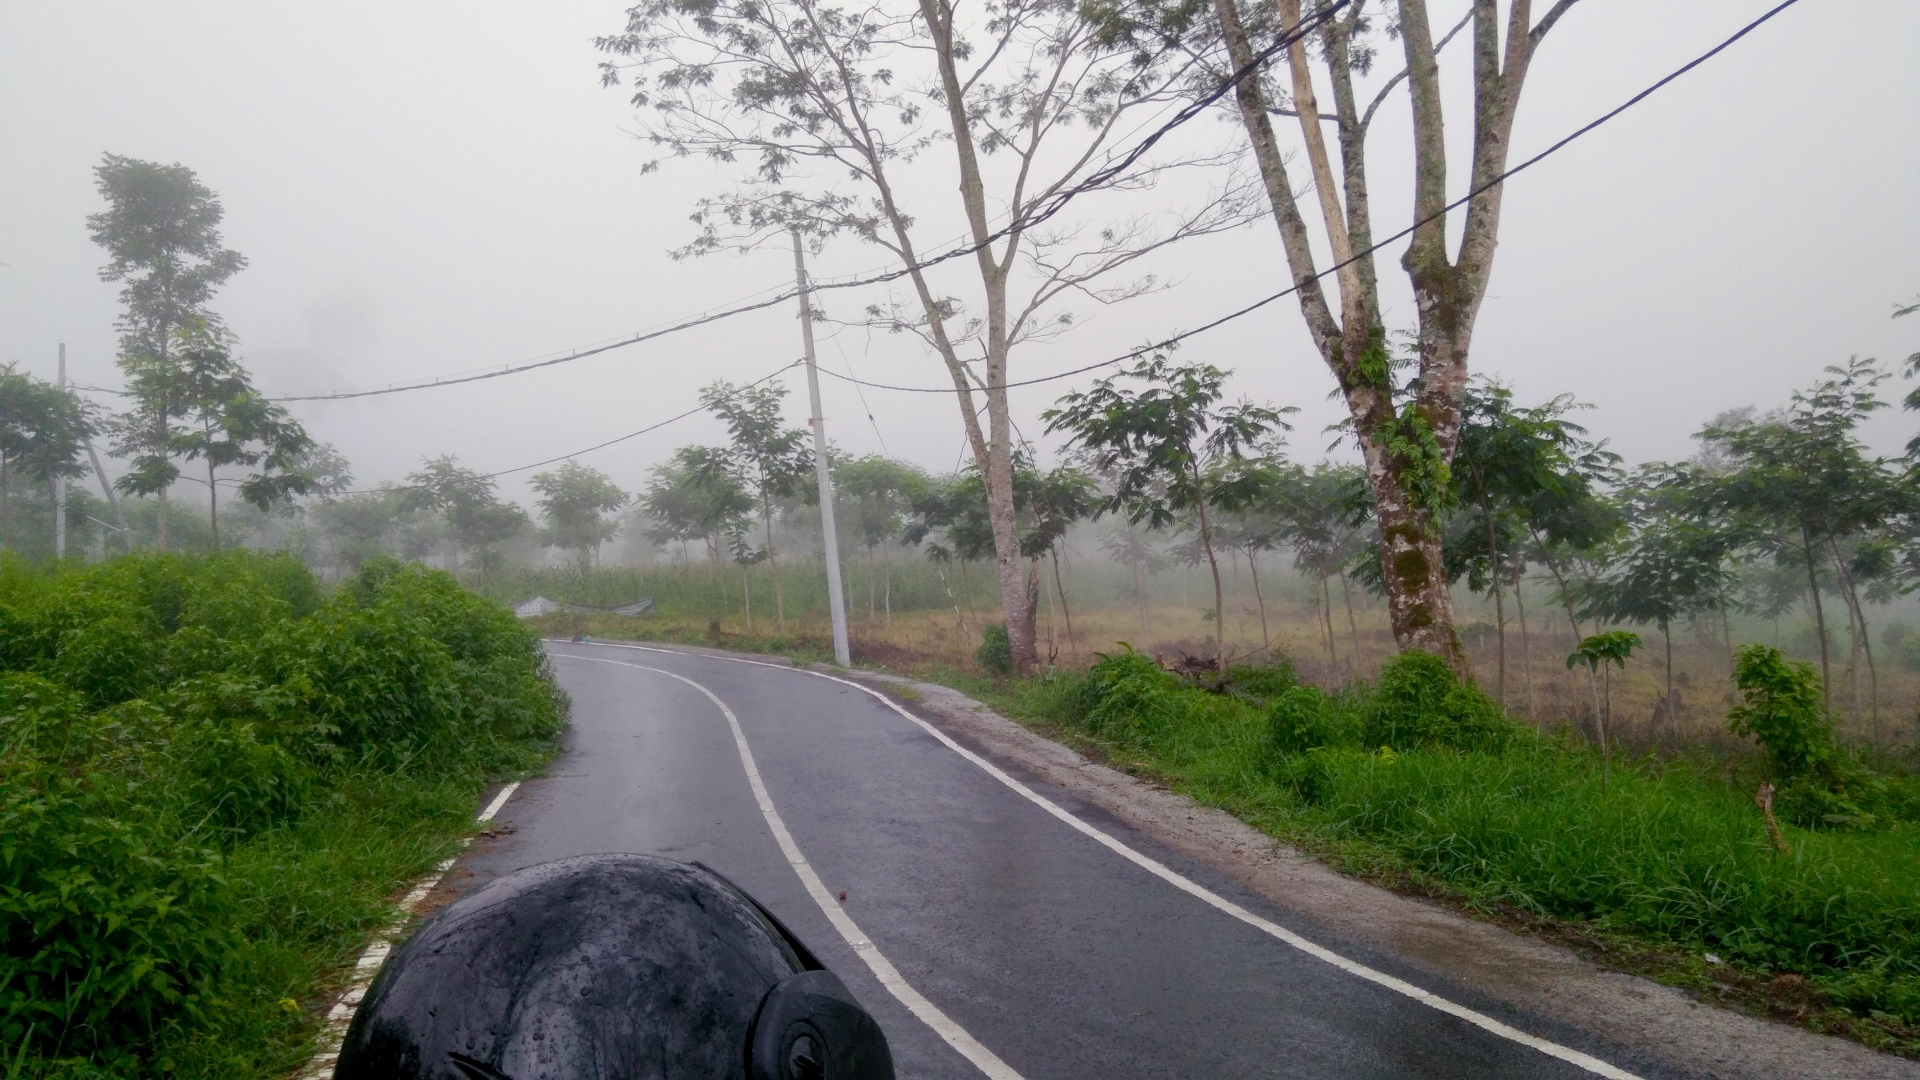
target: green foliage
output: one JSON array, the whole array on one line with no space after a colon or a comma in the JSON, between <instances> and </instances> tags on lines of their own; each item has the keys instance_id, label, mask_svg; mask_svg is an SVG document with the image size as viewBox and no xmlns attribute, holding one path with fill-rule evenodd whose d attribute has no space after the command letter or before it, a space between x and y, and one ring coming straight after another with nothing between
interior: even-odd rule
<instances>
[{"instance_id":1,"label":"green foliage","mask_svg":"<svg viewBox=\"0 0 1920 1080\"><path fill-rule=\"evenodd\" d=\"M1273 697L1239 699L1188 686L1139 653L1104 656L1070 692L1050 684L1014 698L1014 705L1077 727L1204 801L1232 809L1271 830L1337 855L1349 851L1377 867L1383 854L1399 867L1428 874L1477 900L1638 933L1682 948L1711 950L1748 967L1804 974L1830 1001L1863 1015L1878 1011L1911 1023L1920 1020L1920 833L1906 827L1867 832L1856 827L1795 834L1790 857L1775 856L1747 789L1684 763L1603 768L1587 748L1522 736L1482 698L1460 686L1438 658L1412 653L1391 665L1379 684L1332 695L1275 680ZM1842 794L1854 809L1896 817L1920 805L1920 783L1860 771ZM1833 785L1806 789L1835 808ZM1794 780L1783 787L1780 806L1802 796Z\"/></svg>"},{"instance_id":2,"label":"green foliage","mask_svg":"<svg viewBox=\"0 0 1920 1080\"><path fill-rule=\"evenodd\" d=\"M982 642L975 652L975 660L990 671L1003 676L1012 674L1014 667L1010 642L1005 623L985 625L982 630Z\"/></svg>"},{"instance_id":3,"label":"green foliage","mask_svg":"<svg viewBox=\"0 0 1920 1080\"><path fill-rule=\"evenodd\" d=\"M1293 755L1324 747L1356 745L1362 740L1362 729L1352 711L1342 708L1333 698L1311 686L1297 685L1285 690L1275 697L1267 711L1271 747L1279 755Z\"/></svg>"},{"instance_id":4,"label":"green foliage","mask_svg":"<svg viewBox=\"0 0 1920 1080\"><path fill-rule=\"evenodd\" d=\"M1736 655L1734 679L1744 701L1729 712L1729 726L1736 735L1751 736L1761 743L1775 772L1779 777L1790 778L1827 772L1835 753L1831 720L1823 707L1820 678L1810 664L1787 661L1778 649L1756 643L1741 648Z\"/></svg>"},{"instance_id":5,"label":"green foliage","mask_svg":"<svg viewBox=\"0 0 1920 1080\"><path fill-rule=\"evenodd\" d=\"M1586 666L1591 671L1598 671L1604 668L1617 667L1623 670L1627 661L1643 643L1639 635L1623 630L1615 630L1588 636L1581 641L1575 651L1567 657L1566 666L1570 669L1576 666Z\"/></svg>"},{"instance_id":6,"label":"green foliage","mask_svg":"<svg viewBox=\"0 0 1920 1080\"><path fill-rule=\"evenodd\" d=\"M1475 686L1461 682L1441 657L1417 649L1401 653L1384 665L1369 707L1364 714L1364 737L1367 745L1390 746L1399 749L1447 747L1469 750L1497 749L1517 739L1521 729L1506 718L1499 705Z\"/></svg>"},{"instance_id":7,"label":"green foliage","mask_svg":"<svg viewBox=\"0 0 1920 1080\"><path fill-rule=\"evenodd\" d=\"M503 607L464 593L449 575L379 559L330 597L292 559L234 553L206 559L144 554L53 577L0 568L7 646L0 684L0 1045L58 1052L121 1076L163 1069L158 1048L194 1038L247 1000L257 944L239 929L257 912L257 898L231 878L231 862L358 793L371 769L391 786L446 777L476 787L482 770L515 766L558 732L563 708L538 643Z\"/></svg>"},{"instance_id":8,"label":"green foliage","mask_svg":"<svg viewBox=\"0 0 1920 1080\"><path fill-rule=\"evenodd\" d=\"M1375 435L1376 442L1386 450L1399 483L1412 505L1434 515L1444 512L1452 503L1452 475L1450 466L1427 419L1419 410L1418 402L1410 402Z\"/></svg>"}]
</instances>

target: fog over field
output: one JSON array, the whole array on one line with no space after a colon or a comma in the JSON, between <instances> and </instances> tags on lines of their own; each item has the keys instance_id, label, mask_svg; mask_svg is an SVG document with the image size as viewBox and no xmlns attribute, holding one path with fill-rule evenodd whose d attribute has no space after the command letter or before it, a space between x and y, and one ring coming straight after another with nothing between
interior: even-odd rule
<instances>
[{"instance_id":1,"label":"fog over field","mask_svg":"<svg viewBox=\"0 0 1920 1080\"><path fill-rule=\"evenodd\" d=\"M251 262L214 300L267 392L361 387L525 361L655 326L788 285L792 258L784 246L676 262L694 199L723 185L723 173L700 159L675 162L648 176L626 91L600 87L593 38L621 28L623 8L612 0L290 4L25 0L0 13L0 357L49 378L62 341L76 382L114 388L116 294L82 220L101 206L91 171L105 152L188 165L225 201L225 239ZM1688 435L1722 408L1777 404L1826 364L1870 354L1890 363L1920 347L1920 325L1889 320L1892 302L1920 291L1920 66L1920 6L1900 0L1800 4L1642 105L1511 183L1492 290L1479 323L1473 366L1511 381L1523 402L1568 392L1596 406L1585 422L1633 462L1691 454ZM348 456L362 485L401 478L426 456L447 453L486 473L564 454L692 408L703 383L757 378L800 354L792 304L579 362L455 389L296 407L296 415ZM1608 110L1771 6L1770 0L1597 0L1577 6L1542 47L1518 118L1516 161ZM1227 312L1286 284L1270 217L1158 253L1149 270L1171 287L1123 305L1073 304L1083 326L1015 356L1014 379L1077 367ZM1300 407L1293 454L1318 457L1341 410L1291 298L1190 342L1180 355L1234 369L1238 393ZM886 452L944 472L959 461L960 429L949 397L866 390L825 381L831 437L853 453ZM824 367L885 382L938 387L946 374L915 338L823 327ZM1407 112L1404 93L1382 108L1371 164L1381 235L1406 224ZM675 445L721 439L717 423L701 415L584 458L630 489ZM840 238L816 258L820 278L885 267L885 252ZM1090 222L1160 209L1178 185L1086 200ZM909 201L949 203L951 154L937 146L913 176ZM1022 433L1045 445L1037 413L1091 375L1014 392ZM1396 243L1382 263L1390 327L1413 324ZM1912 432L1913 416L1888 409L1870 428L1874 448L1893 453ZM1182 131L1195 145L1240 146L1238 125L1221 113ZM883 294L873 287L825 297L828 315L850 316ZM1464 141L1469 114L1460 85L1452 134ZM790 377L792 418L803 417L803 382ZM525 500L524 473L503 479L503 493Z\"/></svg>"}]
</instances>

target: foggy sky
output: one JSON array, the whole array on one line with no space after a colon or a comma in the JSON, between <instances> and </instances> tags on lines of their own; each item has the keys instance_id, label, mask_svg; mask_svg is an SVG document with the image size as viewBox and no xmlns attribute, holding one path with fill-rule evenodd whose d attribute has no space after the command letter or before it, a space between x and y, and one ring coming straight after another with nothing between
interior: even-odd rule
<instances>
[{"instance_id":1,"label":"foggy sky","mask_svg":"<svg viewBox=\"0 0 1920 1080\"><path fill-rule=\"evenodd\" d=\"M703 163L682 163L647 177L625 92L599 87L592 37L621 27L619 0L314 2L19 0L0 10L0 356L50 379L63 340L75 381L113 388L117 287L97 280L104 254L88 240L83 218L100 207L90 171L104 152L188 165L225 201L225 239L251 262L215 299L264 391L288 393L402 381L532 359L656 326L790 284L787 248L674 263L665 253L691 237L690 204L721 178ZM1852 354L1893 362L1920 348L1920 317L1890 321L1892 302L1920 292L1920 5L1907 0L1805 0L1733 49L1509 184L1499 253L1472 363L1513 383L1523 404L1568 392L1596 407L1582 421L1632 461L1688 456L1690 434L1722 408L1773 405ZM753 380L800 354L790 305L570 365L459 388L295 407L296 414L352 460L360 486L401 478L424 457L448 452L487 473L570 452L688 409L709 380ZM1551 33L1534 64L1514 136L1516 162L1607 110L1771 6L1770 0L1585 0ZM1153 267L1176 287L1112 309L1079 308L1086 326L1016 357L1015 379L1076 367L1215 317L1286 284L1276 233L1270 219L1177 249ZM1235 392L1301 408L1292 443L1297 457L1319 457L1341 412L1291 298L1189 343L1180 355L1236 370ZM829 435L851 453L884 451L943 472L960 460L960 423L950 398L854 389L825 379ZM927 386L945 381L939 362L908 339L846 330L821 341L822 365L858 377ZM1371 143L1378 234L1407 223L1405 93L1384 106ZM673 446L723 437L704 415L583 458L633 491ZM837 240L819 257L816 274L849 275L886 265L880 250ZM1037 413L1091 376L1014 392L1022 433L1043 443ZM1413 324L1396 245L1380 262L1391 328ZM1876 450L1895 453L1920 419L1889 409L1870 431ZM791 376L790 418L804 420L805 383ZM939 201L951 184L928 172L918 196ZM1451 131L1463 137L1470 113L1456 96ZM1233 130L1209 119L1196 137L1227 138ZM505 494L525 499L524 473L502 481ZM844 312L879 293L827 299Z\"/></svg>"}]
</instances>

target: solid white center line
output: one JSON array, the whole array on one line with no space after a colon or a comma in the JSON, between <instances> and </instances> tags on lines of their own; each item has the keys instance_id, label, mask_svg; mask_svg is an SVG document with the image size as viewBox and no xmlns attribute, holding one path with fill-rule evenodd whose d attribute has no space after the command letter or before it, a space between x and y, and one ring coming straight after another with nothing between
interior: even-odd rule
<instances>
[{"instance_id":1,"label":"solid white center line","mask_svg":"<svg viewBox=\"0 0 1920 1080\"><path fill-rule=\"evenodd\" d=\"M594 646L626 649L733 662L801 673L845 685L872 696L1029 801L1066 824L1167 883L1222 912L1336 968L1490 1032L1610 1080L1642 1080L1636 1075L1571 1047L1521 1031L1490 1016L1440 996L1394 976L1345 957L1244 908L1185 877L1078 818L880 692L852 680L812 670L736 657L684 653L655 647L594 642Z\"/></svg>"},{"instance_id":2,"label":"solid white center line","mask_svg":"<svg viewBox=\"0 0 1920 1080\"><path fill-rule=\"evenodd\" d=\"M918 1018L991 1080L1024 1080L1019 1073L1012 1069L905 980L901 974L841 907L799 848L774 805L759 772L740 723L730 708L706 686L671 671L616 660L560 654L572 659L606 663L666 676L684 683L703 694L719 709L730 727L739 756L759 808L780 849L823 914L886 989Z\"/></svg>"}]
</instances>

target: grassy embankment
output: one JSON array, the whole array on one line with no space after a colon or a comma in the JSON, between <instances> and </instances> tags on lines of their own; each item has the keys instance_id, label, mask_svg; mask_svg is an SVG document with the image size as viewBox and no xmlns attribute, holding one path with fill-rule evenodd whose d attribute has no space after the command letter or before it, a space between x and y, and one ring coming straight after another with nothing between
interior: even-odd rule
<instances>
[{"instance_id":1,"label":"grassy embankment","mask_svg":"<svg viewBox=\"0 0 1920 1080\"><path fill-rule=\"evenodd\" d=\"M217 557L139 556L56 572L0 565L0 922L7 945L0 964L0 1072L15 1077L284 1077L310 1052L321 994L372 931L394 917L393 901L410 880L455 849L488 782L536 768L550 751L566 710L535 639L502 608L463 591L449 575L386 561L370 564L328 596L295 561L237 553Z\"/></svg>"},{"instance_id":2,"label":"grassy embankment","mask_svg":"<svg viewBox=\"0 0 1920 1080\"><path fill-rule=\"evenodd\" d=\"M1055 735L1308 849L1342 870L1438 898L1599 953L1602 959L1740 1005L1920 1057L1920 779L1907 767L1869 773L1857 759L1843 759L1857 813L1846 821L1821 820L1823 806L1789 782L1781 808L1788 854L1776 853L1751 793L1770 769L1764 756L1603 759L1589 745L1511 722L1480 692L1454 685L1434 659L1417 653L1387 665L1379 681L1328 694L1297 682L1285 666L1239 669L1209 689L1167 673L1142 655L1119 653L1088 672L997 684L948 673L946 679Z\"/></svg>"}]
</instances>

